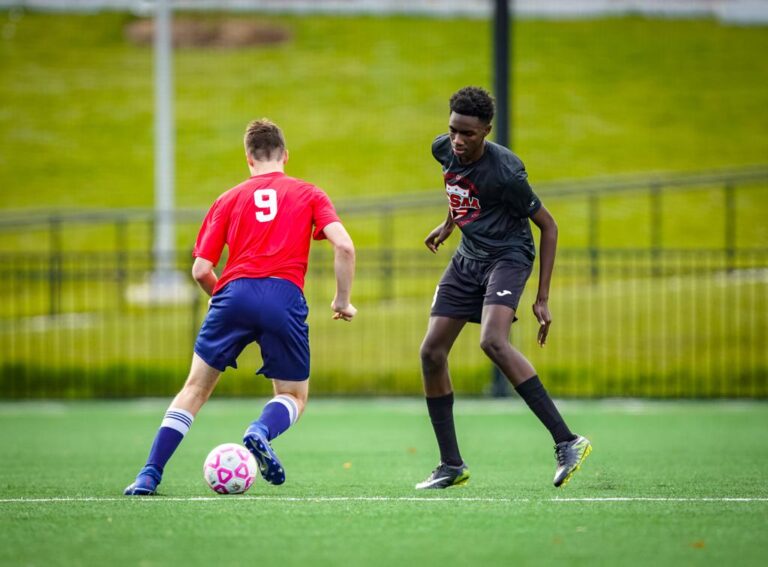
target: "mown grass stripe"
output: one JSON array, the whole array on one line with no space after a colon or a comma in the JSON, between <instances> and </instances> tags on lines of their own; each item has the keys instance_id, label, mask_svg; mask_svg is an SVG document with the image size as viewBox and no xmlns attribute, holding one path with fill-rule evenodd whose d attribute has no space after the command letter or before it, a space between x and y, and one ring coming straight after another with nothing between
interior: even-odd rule
<instances>
[{"instance_id":1,"label":"mown grass stripe","mask_svg":"<svg viewBox=\"0 0 768 567\"><path fill-rule=\"evenodd\" d=\"M149 502L207 502L220 501L259 502L267 501L282 502L438 502L480 502L515 503L538 502L561 503L613 503L636 502L702 503L713 502L739 502L743 503L768 502L768 497L590 497L534 499L530 498L458 497L378 497L374 496L304 497L282 497L260 496L228 497L217 496L205 497L165 497L160 496L140 498L112 497L63 497L41 498L10 498L0 499L0 503L15 504L51 503L136 501Z\"/></svg>"}]
</instances>

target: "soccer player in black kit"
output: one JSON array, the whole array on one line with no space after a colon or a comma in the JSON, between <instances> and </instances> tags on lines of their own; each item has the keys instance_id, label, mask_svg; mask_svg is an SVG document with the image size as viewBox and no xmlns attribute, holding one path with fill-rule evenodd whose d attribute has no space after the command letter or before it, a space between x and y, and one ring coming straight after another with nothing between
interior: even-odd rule
<instances>
[{"instance_id":1,"label":"soccer player in black kit","mask_svg":"<svg viewBox=\"0 0 768 567\"><path fill-rule=\"evenodd\" d=\"M557 240L557 224L530 187L523 162L507 148L486 140L494 113L494 100L488 92L476 87L464 87L450 98L449 133L437 137L432 145L433 156L441 164L449 206L447 219L428 234L424 244L434 253L458 225L463 237L435 292L427 333L421 346L420 353L426 402L440 452L440 463L426 480L416 485L416 489L436 489L465 484L471 475L459 451L453 419L453 392L447 361L449 352L466 322L481 324L481 348L506 377L554 439L557 464L554 481L556 487L566 484L592 449L589 440L570 431L528 360L509 343L509 334L525 284L532 270L535 252L529 217L540 230L540 269L538 291L533 311L539 323L538 344L545 345L551 321L548 298Z\"/></svg>"}]
</instances>

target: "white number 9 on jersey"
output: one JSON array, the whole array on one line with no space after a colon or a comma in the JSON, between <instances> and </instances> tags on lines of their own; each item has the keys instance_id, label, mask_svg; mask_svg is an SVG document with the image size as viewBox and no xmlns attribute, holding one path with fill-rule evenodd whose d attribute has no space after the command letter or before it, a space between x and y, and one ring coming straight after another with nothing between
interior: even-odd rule
<instances>
[{"instance_id":1,"label":"white number 9 on jersey","mask_svg":"<svg viewBox=\"0 0 768 567\"><path fill-rule=\"evenodd\" d=\"M268 189L259 189L254 192L254 200L257 210L255 215L257 222L268 222L274 219L277 213L277 198L276 191L270 188Z\"/></svg>"}]
</instances>

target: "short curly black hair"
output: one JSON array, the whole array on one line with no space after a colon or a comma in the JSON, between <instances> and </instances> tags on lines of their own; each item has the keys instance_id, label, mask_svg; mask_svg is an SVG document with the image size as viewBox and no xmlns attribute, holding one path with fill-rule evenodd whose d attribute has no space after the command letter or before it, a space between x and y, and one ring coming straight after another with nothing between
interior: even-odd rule
<instances>
[{"instance_id":1,"label":"short curly black hair","mask_svg":"<svg viewBox=\"0 0 768 567\"><path fill-rule=\"evenodd\" d=\"M468 86L461 89L452 95L450 99L450 110L455 113L467 116L473 116L478 118L485 123L490 123L494 115L495 107L494 99L488 91L479 87Z\"/></svg>"}]
</instances>

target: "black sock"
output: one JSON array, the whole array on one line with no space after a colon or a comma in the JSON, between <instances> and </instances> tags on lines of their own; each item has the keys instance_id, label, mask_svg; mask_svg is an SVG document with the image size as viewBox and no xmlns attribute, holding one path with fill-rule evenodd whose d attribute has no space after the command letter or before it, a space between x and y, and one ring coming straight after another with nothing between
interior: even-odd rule
<instances>
[{"instance_id":1,"label":"black sock","mask_svg":"<svg viewBox=\"0 0 768 567\"><path fill-rule=\"evenodd\" d=\"M459 452L456 436L452 410L454 398L453 393L443 396L430 398L426 398L427 407L440 451L441 462L453 466L460 466L463 462Z\"/></svg>"},{"instance_id":2,"label":"black sock","mask_svg":"<svg viewBox=\"0 0 768 567\"><path fill-rule=\"evenodd\" d=\"M523 399L534 413L550 432L555 442L558 443L565 441L570 441L576 438L565 423L549 395L537 375L534 376L515 387L516 391Z\"/></svg>"}]
</instances>

